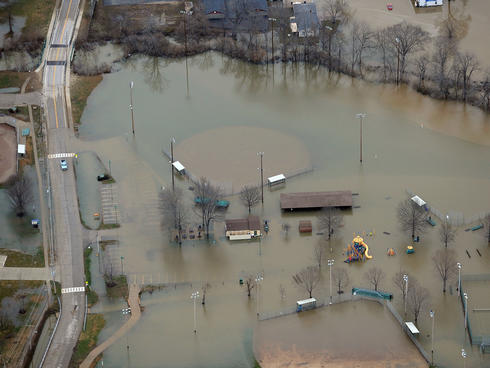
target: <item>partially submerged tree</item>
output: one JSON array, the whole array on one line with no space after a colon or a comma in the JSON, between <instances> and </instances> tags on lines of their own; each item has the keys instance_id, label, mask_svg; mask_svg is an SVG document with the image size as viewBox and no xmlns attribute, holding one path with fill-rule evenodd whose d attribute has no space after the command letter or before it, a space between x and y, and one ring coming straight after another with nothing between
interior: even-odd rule
<instances>
[{"instance_id":1,"label":"partially submerged tree","mask_svg":"<svg viewBox=\"0 0 490 368\"><path fill-rule=\"evenodd\" d=\"M408 302L409 310L414 314L414 321L417 325L419 315L423 310L427 308L430 299L430 295L429 290L419 284L417 280L413 279L411 281L411 285L408 291Z\"/></svg>"},{"instance_id":2,"label":"partially submerged tree","mask_svg":"<svg viewBox=\"0 0 490 368\"><path fill-rule=\"evenodd\" d=\"M444 244L445 248L447 248L449 244L453 242L455 238L457 231L457 229L452 226L448 221L444 221L441 225L440 229L439 230L439 235L440 241Z\"/></svg>"},{"instance_id":3,"label":"partially submerged tree","mask_svg":"<svg viewBox=\"0 0 490 368\"><path fill-rule=\"evenodd\" d=\"M222 219L222 214L217 211L217 202L222 198L222 193L220 188L211 184L209 180L203 177L201 177L195 184L195 195L200 198L200 202L195 206L197 214L201 216L202 224L206 232L206 236L209 240L209 232L211 221Z\"/></svg>"},{"instance_id":4,"label":"partially submerged tree","mask_svg":"<svg viewBox=\"0 0 490 368\"><path fill-rule=\"evenodd\" d=\"M248 212L251 213L251 208L258 204L261 198L260 195L260 191L258 186L244 186L241 191L240 194L240 199L244 205L244 206L248 208Z\"/></svg>"},{"instance_id":5,"label":"partially submerged tree","mask_svg":"<svg viewBox=\"0 0 490 368\"><path fill-rule=\"evenodd\" d=\"M11 179L9 188L7 190L7 194L10 201L11 208L13 209L18 217L22 217L25 215L27 206L33 201L32 188L32 183L28 176L24 174L18 174Z\"/></svg>"},{"instance_id":6,"label":"partially submerged tree","mask_svg":"<svg viewBox=\"0 0 490 368\"><path fill-rule=\"evenodd\" d=\"M291 227L289 223L284 223L282 226L283 232L284 230L285 236L287 239L288 235L290 228ZM490 240L489 241L490 243Z\"/></svg>"},{"instance_id":7,"label":"partially submerged tree","mask_svg":"<svg viewBox=\"0 0 490 368\"><path fill-rule=\"evenodd\" d=\"M163 217L163 225L170 229L172 228L178 231L178 240L179 246L182 242L182 232L188 221L188 210L185 203L182 189L176 187L173 191L171 188L167 188L159 193L160 201L160 207Z\"/></svg>"},{"instance_id":8,"label":"partially submerged tree","mask_svg":"<svg viewBox=\"0 0 490 368\"><path fill-rule=\"evenodd\" d=\"M318 267L314 266L308 266L292 276L294 282L297 287L304 290L308 293L310 299L311 299L313 291L318 284L320 280L320 271Z\"/></svg>"},{"instance_id":9,"label":"partially submerged tree","mask_svg":"<svg viewBox=\"0 0 490 368\"><path fill-rule=\"evenodd\" d=\"M471 80L472 74L479 69L479 64L477 58L472 54L468 52L462 53L458 52L456 55L456 62L455 67L459 78L462 82L462 91L463 95L462 97L464 102L466 102L470 91L472 86Z\"/></svg>"},{"instance_id":10,"label":"partially submerged tree","mask_svg":"<svg viewBox=\"0 0 490 368\"><path fill-rule=\"evenodd\" d=\"M318 266L319 270L321 267L326 255L326 242L322 239L320 239L317 243L314 248L313 255L314 260Z\"/></svg>"},{"instance_id":11,"label":"partially submerged tree","mask_svg":"<svg viewBox=\"0 0 490 368\"><path fill-rule=\"evenodd\" d=\"M330 245L330 251L332 252L331 238L337 233L343 222L343 216L337 208L327 207L322 210L318 216L318 224L320 229L326 232L325 238L327 239Z\"/></svg>"},{"instance_id":12,"label":"partially submerged tree","mask_svg":"<svg viewBox=\"0 0 490 368\"><path fill-rule=\"evenodd\" d=\"M205 305L206 297L207 293L211 287L211 284L207 281L203 283L201 288L202 294L201 304L204 305Z\"/></svg>"},{"instance_id":13,"label":"partially submerged tree","mask_svg":"<svg viewBox=\"0 0 490 368\"><path fill-rule=\"evenodd\" d=\"M401 202L398 207L398 219L402 230L407 233L411 235L411 239L413 240L417 234L422 234L426 229L428 224L426 220L427 220L427 216L426 212L423 207L420 206L409 198Z\"/></svg>"},{"instance_id":14,"label":"partially submerged tree","mask_svg":"<svg viewBox=\"0 0 490 368\"><path fill-rule=\"evenodd\" d=\"M255 288L256 284L255 277L251 274L249 274L244 277L244 284L245 284L248 297L251 297L251 293L254 288Z\"/></svg>"},{"instance_id":15,"label":"partially submerged tree","mask_svg":"<svg viewBox=\"0 0 490 368\"><path fill-rule=\"evenodd\" d=\"M446 282L456 275L456 253L454 249L443 248L436 251L432 259L435 267L441 278L443 282L443 292L446 293Z\"/></svg>"},{"instance_id":16,"label":"partially submerged tree","mask_svg":"<svg viewBox=\"0 0 490 368\"><path fill-rule=\"evenodd\" d=\"M364 274L365 278L371 283L374 288L375 291L378 291L378 288L382 281L383 281L385 277L385 273L384 272L381 268L375 266L371 268Z\"/></svg>"},{"instance_id":17,"label":"partially submerged tree","mask_svg":"<svg viewBox=\"0 0 490 368\"><path fill-rule=\"evenodd\" d=\"M347 270L344 268L339 267L335 267L332 272L332 277L334 284L337 289L337 292L339 295L343 293L343 288L344 288L348 285L350 281Z\"/></svg>"},{"instance_id":18,"label":"partially submerged tree","mask_svg":"<svg viewBox=\"0 0 490 368\"><path fill-rule=\"evenodd\" d=\"M402 81L406 68L408 58L411 54L423 49L430 38L428 33L419 26L407 23L406 21L396 24L387 28L387 32L392 36L390 40L394 48L396 49L400 59L399 76L399 80Z\"/></svg>"}]
</instances>

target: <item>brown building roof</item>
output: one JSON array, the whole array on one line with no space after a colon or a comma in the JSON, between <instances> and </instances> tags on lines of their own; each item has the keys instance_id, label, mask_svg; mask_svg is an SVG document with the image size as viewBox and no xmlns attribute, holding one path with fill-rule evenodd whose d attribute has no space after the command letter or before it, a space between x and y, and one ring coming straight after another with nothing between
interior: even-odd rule
<instances>
[{"instance_id":1,"label":"brown building roof","mask_svg":"<svg viewBox=\"0 0 490 368\"><path fill-rule=\"evenodd\" d=\"M260 230L261 228L259 216L251 215L247 217L249 218L241 219L230 219L225 221L226 227L226 231L230 231L251 230Z\"/></svg>"},{"instance_id":2,"label":"brown building roof","mask_svg":"<svg viewBox=\"0 0 490 368\"><path fill-rule=\"evenodd\" d=\"M280 196L281 209L302 209L313 208L336 207L352 207L352 191L330 191L328 192L314 192L292 193L282 193Z\"/></svg>"}]
</instances>

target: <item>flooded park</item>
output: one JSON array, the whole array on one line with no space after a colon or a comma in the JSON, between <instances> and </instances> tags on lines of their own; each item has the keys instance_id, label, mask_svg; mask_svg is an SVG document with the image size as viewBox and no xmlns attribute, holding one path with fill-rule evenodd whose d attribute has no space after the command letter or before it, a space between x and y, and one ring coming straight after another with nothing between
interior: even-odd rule
<instances>
[{"instance_id":1,"label":"flooded park","mask_svg":"<svg viewBox=\"0 0 490 368\"><path fill-rule=\"evenodd\" d=\"M308 296L294 286L291 275L314 263L313 250L320 239L315 212L281 212L279 201L280 193L311 191L350 190L355 193L353 210L343 210L344 224L326 257L336 260L333 267L346 268L350 281L345 294L333 298L349 298L351 287L371 288L364 274L370 266L378 266L387 274L379 289L394 293L393 305L403 314L401 294L391 282L395 273L405 269L431 291L430 306L418 317L419 341L427 352L431 351L431 309L435 311L434 360L439 367L462 367L461 348L467 349L469 366L489 366L490 360L471 345L464 329L464 315L453 278L444 295L441 280L430 258L441 246L437 226L428 230L412 254L405 253L409 238L400 231L395 210L408 193L416 193L442 214L447 214L461 225L453 246L462 265L462 274L483 274L488 270L490 255L481 232L463 231L490 208L490 118L480 110L457 103L434 101L403 87L373 85L300 64L253 65L211 53L189 58L186 74L186 62L135 56L115 67L89 97L75 145L78 152L96 152L101 160L80 161L76 177L87 175L79 189L82 218L100 210L95 178L101 164L109 168L117 184L120 227L109 231L118 239L113 272L124 272L130 281L167 285L160 291L141 295L145 309L139 322L128 334L106 350L98 366L111 367L250 367L254 365L253 336L258 317L294 308L296 301ZM212 240L187 240L179 247L162 228L157 193L173 181L167 155L175 137L175 156L193 175L204 176L237 192L245 184L260 183L258 152L263 152L264 177L310 168L288 180L285 187L275 190L265 189L263 206L259 203L251 212L270 224L270 231L257 241L230 242L224 236L224 222L215 222ZM98 341L110 336L127 318L120 312L126 303L102 296L91 312L103 313L107 323ZM345 249L355 233L363 235L373 258L363 263L345 264ZM193 225L201 223L198 214L194 217L192 183L178 175L174 184L184 190ZM235 194L225 198L231 202L223 217L244 218L248 211ZM197 333L193 334L193 291L200 291L204 284L210 284L205 305L197 304ZM239 280L248 274L263 274L259 287L249 298ZM326 264L314 295L319 301L328 298L330 281ZM351 349L356 347L356 320L342 319L342 336L349 336ZM363 160L360 164L358 112L368 114L363 122ZM313 220L313 235L299 235L297 227L300 220ZM269 344L279 343L283 329L268 331ZM130 87L132 81L135 135L131 133ZM382 314L367 312L363 318L384 324ZM298 338L307 345L319 338L302 331ZM489 295L478 295L478 308L488 308ZM393 345L409 343L408 339L397 339ZM396 256L388 257L387 248L393 248ZM323 323L319 313L311 323ZM286 234L282 228L286 222L291 228ZM100 262L94 253L93 264ZM327 306L320 313L329 313Z\"/></svg>"}]
</instances>

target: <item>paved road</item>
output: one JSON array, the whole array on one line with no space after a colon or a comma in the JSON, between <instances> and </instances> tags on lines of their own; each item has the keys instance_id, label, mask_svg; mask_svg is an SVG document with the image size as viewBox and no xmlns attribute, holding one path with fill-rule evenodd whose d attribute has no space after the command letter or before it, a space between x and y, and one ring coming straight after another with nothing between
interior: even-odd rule
<instances>
[{"instance_id":1,"label":"paved road","mask_svg":"<svg viewBox=\"0 0 490 368\"><path fill-rule=\"evenodd\" d=\"M69 126L67 116L65 98L65 69L71 50L73 33L79 6L79 0L63 0L58 15L56 19L48 46L43 82L48 129L48 154L71 152L69 143L73 136L73 131ZM69 166L69 171L60 171L58 159L48 159L48 165L51 184L52 206L54 213L54 233L57 262L61 274L56 276L61 278L62 288L81 287L84 283L82 232L79 214L76 187L72 159L67 159ZM63 368L68 366L82 327L85 307L85 296L83 292L62 294L62 311L60 321L44 363L44 367Z\"/></svg>"},{"instance_id":2,"label":"paved road","mask_svg":"<svg viewBox=\"0 0 490 368\"><path fill-rule=\"evenodd\" d=\"M50 271L48 267L43 268L25 267L0 267L0 280L51 280L52 278Z\"/></svg>"},{"instance_id":3,"label":"paved road","mask_svg":"<svg viewBox=\"0 0 490 368\"><path fill-rule=\"evenodd\" d=\"M0 108L4 109L9 108L14 106L27 105L25 104L32 105L41 105L41 94L38 92L27 92L29 93L5 94L0 94Z\"/></svg>"}]
</instances>

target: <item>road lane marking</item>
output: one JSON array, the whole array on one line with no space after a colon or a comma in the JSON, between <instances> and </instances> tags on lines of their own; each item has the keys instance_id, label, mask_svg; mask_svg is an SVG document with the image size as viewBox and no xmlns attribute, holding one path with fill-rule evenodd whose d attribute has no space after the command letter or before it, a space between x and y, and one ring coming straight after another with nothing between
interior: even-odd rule
<instances>
[{"instance_id":1,"label":"road lane marking","mask_svg":"<svg viewBox=\"0 0 490 368\"><path fill-rule=\"evenodd\" d=\"M62 288L61 290L62 294L71 293L81 292L85 292L85 287L81 286L83 287L78 287Z\"/></svg>"}]
</instances>

